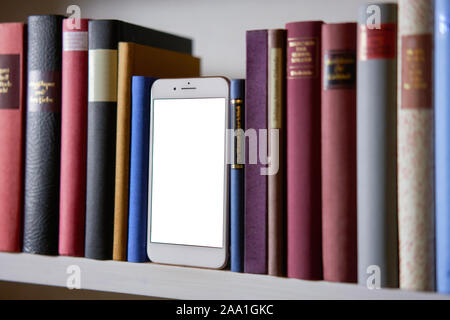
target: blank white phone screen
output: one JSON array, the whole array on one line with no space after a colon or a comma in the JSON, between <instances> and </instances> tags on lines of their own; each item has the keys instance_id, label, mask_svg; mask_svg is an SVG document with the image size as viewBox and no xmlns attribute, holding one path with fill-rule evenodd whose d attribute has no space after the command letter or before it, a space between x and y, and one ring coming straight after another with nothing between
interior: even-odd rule
<instances>
[{"instance_id":1,"label":"blank white phone screen","mask_svg":"<svg viewBox=\"0 0 450 320\"><path fill-rule=\"evenodd\" d=\"M151 219L150 224L151 234L150 241L156 243L175 244L223 248L225 149L226 110L226 98L196 98L194 99L155 99L153 105L153 135L151 197Z\"/></svg>"}]
</instances>

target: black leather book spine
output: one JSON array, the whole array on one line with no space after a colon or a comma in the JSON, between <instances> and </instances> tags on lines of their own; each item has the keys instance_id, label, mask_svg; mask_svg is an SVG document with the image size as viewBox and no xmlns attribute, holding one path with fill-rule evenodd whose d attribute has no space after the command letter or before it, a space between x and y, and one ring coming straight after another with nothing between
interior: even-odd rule
<instances>
[{"instance_id":1,"label":"black leather book spine","mask_svg":"<svg viewBox=\"0 0 450 320\"><path fill-rule=\"evenodd\" d=\"M23 251L30 253L54 255L58 253L59 203L60 131L61 115L61 76L62 44L62 16L50 15L42 15L38 16L29 16L28 21L28 89L26 120L24 198L24 232Z\"/></svg>"},{"instance_id":2,"label":"black leather book spine","mask_svg":"<svg viewBox=\"0 0 450 320\"><path fill-rule=\"evenodd\" d=\"M192 54L192 40L186 38L163 32L124 22L119 22L119 41L132 42L178 52L188 54Z\"/></svg>"},{"instance_id":3,"label":"black leather book spine","mask_svg":"<svg viewBox=\"0 0 450 320\"><path fill-rule=\"evenodd\" d=\"M112 259L114 210L116 138L117 88L117 52L119 29L119 22L112 20L91 20L89 24L89 59L88 118L87 163L86 216L85 256L88 258L105 260Z\"/></svg>"}]
</instances>

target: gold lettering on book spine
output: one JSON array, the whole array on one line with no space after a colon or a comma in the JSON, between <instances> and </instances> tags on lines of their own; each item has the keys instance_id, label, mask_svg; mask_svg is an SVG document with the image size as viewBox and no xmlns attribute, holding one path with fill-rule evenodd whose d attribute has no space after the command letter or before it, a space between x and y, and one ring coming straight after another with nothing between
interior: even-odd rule
<instances>
[{"instance_id":1,"label":"gold lettering on book spine","mask_svg":"<svg viewBox=\"0 0 450 320\"><path fill-rule=\"evenodd\" d=\"M41 105L45 103L54 103L54 97L52 97L49 93L49 88L52 88L56 86L55 82L46 82L42 80L38 80L40 81L30 81L29 84L30 89L32 89L32 94L30 97L30 103L37 104Z\"/></svg>"},{"instance_id":2,"label":"gold lettering on book spine","mask_svg":"<svg viewBox=\"0 0 450 320\"><path fill-rule=\"evenodd\" d=\"M0 68L0 94L4 94L8 93L13 84L12 83L10 80L10 68Z\"/></svg>"},{"instance_id":3,"label":"gold lettering on book spine","mask_svg":"<svg viewBox=\"0 0 450 320\"><path fill-rule=\"evenodd\" d=\"M244 158L243 160L242 146L244 138L241 133L244 130L242 114L242 108L243 100L239 99L232 99L231 102L233 108L232 108L234 115L233 117L235 134L234 154L232 168L237 169L243 168ZM243 130L237 131L239 129Z\"/></svg>"},{"instance_id":4,"label":"gold lettering on book spine","mask_svg":"<svg viewBox=\"0 0 450 320\"><path fill-rule=\"evenodd\" d=\"M307 78L316 77L318 74L318 56L320 56L318 52L318 40L315 38L288 38L287 55L288 74L287 75L288 79Z\"/></svg>"},{"instance_id":5,"label":"gold lettering on book spine","mask_svg":"<svg viewBox=\"0 0 450 320\"><path fill-rule=\"evenodd\" d=\"M282 48L271 48L269 54L269 110L269 114L270 128L276 129L280 129L282 126L282 114L283 92L282 84L283 82L283 78L282 73L278 74L283 71L283 52Z\"/></svg>"}]
</instances>

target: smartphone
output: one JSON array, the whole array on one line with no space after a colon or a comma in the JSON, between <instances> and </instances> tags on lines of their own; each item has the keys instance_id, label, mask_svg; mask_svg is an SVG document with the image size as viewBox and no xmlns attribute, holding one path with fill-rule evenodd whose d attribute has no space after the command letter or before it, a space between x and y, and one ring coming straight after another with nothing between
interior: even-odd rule
<instances>
[{"instance_id":1,"label":"smartphone","mask_svg":"<svg viewBox=\"0 0 450 320\"><path fill-rule=\"evenodd\" d=\"M159 263L220 269L226 265L228 242L227 232L228 226L228 203L227 144L226 133L228 126L229 80L221 77L206 77L200 78L166 79L155 80L151 89L151 109L149 165L149 193L147 251L149 259L153 262Z\"/></svg>"}]
</instances>

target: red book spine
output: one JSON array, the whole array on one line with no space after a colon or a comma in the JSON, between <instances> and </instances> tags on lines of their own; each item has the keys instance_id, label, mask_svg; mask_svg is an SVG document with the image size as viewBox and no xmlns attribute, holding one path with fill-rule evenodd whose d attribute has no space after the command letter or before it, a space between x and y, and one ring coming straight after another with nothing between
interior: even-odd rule
<instances>
[{"instance_id":1,"label":"red book spine","mask_svg":"<svg viewBox=\"0 0 450 320\"><path fill-rule=\"evenodd\" d=\"M357 205L356 194L356 53L357 23L341 23L339 24L323 24L322 29L322 108L321 112L322 126L322 228L323 272L324 280L342 282L357 282L357 248L356 209Z\"/></svg>"},{"instance_id":2,"label":"red book spine","mask_svg":"<svg viewBox=\"0 0 450 320\"><path fill-rule=\"evenodd\" d=\"M88 70L88 19L79 19L79 26L74 19L64 19L63 25L62 84L61 155L60 190L59 255L84 256L86 173L87 118Z\"/></svg>"},{"instance_id":3,"label":"red book spine","mask_svg":"<svg viewBox=\"0 0 450 320\"><path fill-rule=\"evenodd\" d=\"M25 80L25 46L24 42L26 30L24 23L1 23L0 28L0 144L0 251L16 252L21 251L22 239L23 168L23 146L24 134L25 90L24 86Z\"/></svg>"},{"instance_id":4,"label":"red book spine","mask_svg":"<svg viewBox=\"0 0 450 320\"><path fill-rule=\"evenodd\" d=\"M322 22L318 21L290 23L286 25L287 33L287 107L286 111L287 147L286 175L287 179L287 273L288 277L313 280L322 280L321 213L321 150L320 146L321 124L320 112L321 104L321 32Z\"/></svg>"}]
</instances>

